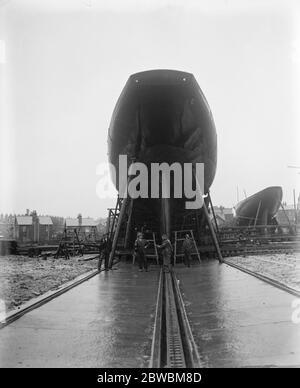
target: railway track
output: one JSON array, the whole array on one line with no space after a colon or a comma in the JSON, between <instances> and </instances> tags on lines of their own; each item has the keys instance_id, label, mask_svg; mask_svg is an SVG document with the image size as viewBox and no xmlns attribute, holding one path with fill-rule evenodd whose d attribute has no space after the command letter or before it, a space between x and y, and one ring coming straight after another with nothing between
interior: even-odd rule
<instances>
[{"instance_id":1,"label":"railway track","mask_svg":"<svg viewBox=\"0 0 300 388\"><path fill-rule=\"evenodd\" d=\"M185 309L175 272L172 270L166 273L161 270L156 307L156 314L152 344L152 348L150 364L150 368L186 368L201 367L202 363L193 337ZM248 269L224 259L225 264L257 278L271 285L300 298L300 292L276 280Z\"/></svg>"},{"instance_id":2,"label":"railway track","mask_svg":"<svg viewBox=\"0 0 300 388\"><path fill-rule=\"evenodd\" d=\"M199 355L194 341L185 310L177 279L172 269L169 273L161 270L158 291L153 339L152 342L152 351L150 363L150 368L187 368L200 367L201 364Z\"/></svg>"}]
</instances>

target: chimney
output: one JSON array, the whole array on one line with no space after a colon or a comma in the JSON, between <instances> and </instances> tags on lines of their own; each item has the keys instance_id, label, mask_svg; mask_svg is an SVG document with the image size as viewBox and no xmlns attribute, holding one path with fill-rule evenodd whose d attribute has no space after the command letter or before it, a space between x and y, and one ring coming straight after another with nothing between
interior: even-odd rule
<instances>
[{"instance_id":1,"label":"chimney","mask_svg":"<svg viewBox=\"0 0 300 388\"><path fill-rule=\"evenodd\" d=\"M82 215L80 214L79 213L77 217L79 226L80 228L82 225Z\"/></svg>"}]
</instances>

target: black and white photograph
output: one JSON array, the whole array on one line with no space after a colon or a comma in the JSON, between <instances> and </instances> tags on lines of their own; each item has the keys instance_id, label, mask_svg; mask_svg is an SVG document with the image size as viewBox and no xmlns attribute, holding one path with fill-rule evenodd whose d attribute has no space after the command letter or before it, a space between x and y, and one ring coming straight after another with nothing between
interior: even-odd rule
<instances>
[{"instance_id":1,"label":"black and white photograph","mask_svg":"<svg viewBox=\"0 0 300 388\"><path fill-rule=\"evenodd\" d=\"M0 368L47 368L94 370L89 379L96 384L209 383L208 369L243 369L300 368L300 2L296 0L0 0Z\"/></svg>"}]
</instances>

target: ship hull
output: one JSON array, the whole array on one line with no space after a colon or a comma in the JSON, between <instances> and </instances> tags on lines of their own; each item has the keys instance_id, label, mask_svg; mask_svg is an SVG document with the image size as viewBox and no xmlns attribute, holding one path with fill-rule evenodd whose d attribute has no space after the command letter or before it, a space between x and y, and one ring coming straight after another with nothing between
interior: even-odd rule
<instances>
[{"instance_id":1,"label":"ship hull","mask_svg":"<svg viewBox=\"0 0 300 388\"><path fill-rule=\"evenodd\" d=\"M182 166L186 163L204 163L204 179L203 192L207 193L214 179L217 162L217 139L215 126L211 112L204 95L192 74L173 70L153 70L132 75L128 80L119 98L113 113L109 129L108 144L109 160L116 168L116 180L115 184L118 190L119 175L120 170L118 164L120 155L126 155L129 165L132 160L145 163L150 171L151 163L161 163L165 162L170 165L176 162ZM137 223L141 222L148 217L148 212L156 215L161 231L170 232L174 223L172 219L174 215L180 215L185 213L186 198L184 194L181 200L173 198L171 193L170 201L161 198L135 200L135 205L138 210Z\"/></svg>"},{"instance_id":2,"label":"ship hull","mask_svg":"<svg viewBox=\"0 0 300 388\"><path fill-rule=\"evenodd\" d=\"M272 186L260 191L244 200L239 203L236 207L236 221L237 225L241 226L256 225L270 225L278 210L280 206L282 199L282 188L278 186Z\"/></svg>"}]
</instances>

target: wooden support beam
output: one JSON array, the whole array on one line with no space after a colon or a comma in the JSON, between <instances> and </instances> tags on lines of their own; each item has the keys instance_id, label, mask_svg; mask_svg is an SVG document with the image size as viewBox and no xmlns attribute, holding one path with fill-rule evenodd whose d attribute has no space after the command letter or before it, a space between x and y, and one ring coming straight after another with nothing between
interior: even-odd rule
<instances>
[{"instance_id":1,"label":"wooden support beam","mask_svg":"<svg viewBox=\"0 0 300 388\"><path fill-rule=\"evenodd\" d=\"M119 215L116 228L114 235L112 244L112 248L110 254L108 267L111 268L112 266L114 256L120 231L124 215L125 215L126 208L128 201L128 197L127 197L123 199L120 212Z\"/></svg>"},{"instance_id":2,"label":"wooden support beam","mask_svg":"<svg viewBox=\"0 0 300 388\"><path fill-rule=\"evenodd\" d=\"M125 196L122 201L118 193L117 205L116 203L116 205L114 217L114 223L116 218L118 209L119 209L119 213L115 232L113 233L113 227L112 229L110 239L111 241L113 235L113 239L111 251L110 253L108 267L111 268L113 263L113 259L114 257L120 230L126 211L126 210L129 200L132 200L131 197L128 197L128 187L131 179L130 170L129 171L129 175L127 179L127 184L124 190L126 190L121 194L125 195L126 192L126 196ZM135 158L131 158L131 163L135 162Z\"/></svg>"},{"instance_id":3,"label":"wooden support beam","mask_svg":"<svg viewBox=\"0 0 300 388\"><path fill-rule=\"evenodd\" d=\"M256 226L256 225L259 213L261 205L261 201L260 200L256 214L254 225L255 228Z\"/></svg>"},{"instance_id":4,"label":"wooden support beam","mask_svg":"<svg viewBox=\"0 0 300 388\"><path fill-rule=\"evenodd\" d=\"M283 205L282 203L280 204L287 219L289 225L291 228L291 225L288 215L287 215Z\"/></svg>"},{"instance_id":5,"label":"wooden support beam","mask_svg":"<svg viewBox=\"0 0 300 388\"><path fill-rule=\"evenodd\" d=\"M196 223L196 231L198 240L199 242L201 237L200 232L200 228L198 214L199 213L196 209L195 213Z\"/></svg>"},{"instance_id":6,"label":"wooden support beam","mask_svg":"<svg viewBox=\"0 0 300 388\"><path fill-rule=\"evenodd\" d=\"M213 240L213 243L215 247L218 259L220 263L223 263L223 259L222 254L220 249L218 240L213 226L211 221L207 207L204 198L203 200L203 204L202 208L204 212L207 223L209 227L210 232ZM202 191L196 175L195 174L196 186L196 187L202 197L203 192Z\"/></svg>"},{"instance_id":7,"label":"wooden support beam","mask_svg":"<svg viewBox=\"0 0 300 388\"><path fill-rule=\"evenodd\" d=\"M110 237L109 235L110 240L113 238L114 228L117 216L118 209L119 203L120 200L119 195L118 195L115 209L113 215L113 219L110 231Z\"/></svg>"},{"instance_id":8,"label":"wooden support beam","mask_svg":"<svg viewBox=\"0 0 300 388\"><path fill-rule=\"evenodd\" d=\"M77 242L79 246L79 250L82 256L83 256L83 251L81 243L79 237L78 233L75 227L74 231L76 239ZM73 239L73 244L74 246L75 247L75 239ZM74 250L76 249L74 247Z\"/></svg>"},{"instance_id":9,"label":"wooden support beam","mask_svg":"<svg viewBox=\"0 0 300 388\"><path fill-rule=\"evenodd\" d=\"M124 244L124 248L128 248L129 244L130 235L132 219L133 201L133 199L131 198L129 198L129 202L128 217L126 228L125 239Z\"/></svg>"},{"instance_id":10,"label":"wooden support beam","mask_svg":"<svg viewBox=\"0 0 300 388\"><path fill-rule=\"evenodd\" d=\"M215 231L212 224L205 201L203 201L203 210L208 224L213 241L217 254L218 259L221 264L223 261L223 259L222 254L220 249L218 240L216 236Z\"/></svg>"},{"instance_id":11,"label":"wooden support beam","mask_svg":"<svg viewBox=\"0 0 300 388\"><path fill-rule=\"evenodd\" d=\"M212 211L213 216L215 223L217 233L219 234L219 230L215 214L211 198L210 193L208 190L208 197L209 201Z\"/></svg>"},{"instance_id":12,"label":"wooden support beam","mask_svg":"<svg viewBox=\"0 0 300 388\"><path fill-rule=\"evenodd\" d=\"M111 215L111 209L108 209L108 215L106 225L106 234L108 235L110 231L110 227Z\"/></svg>"},{"instance_id":13,"label":"wooden support beam","mask_svg":"<svg viewBox=\"0 0 300 388\"><path fill-rule=\"evenodd\" d=\"M293 193L294 205L295 217L294 222L295 220L295 225L297 225L297 213L296 198L295 189L293 189Z\"/></svg>"},{"instance_id":14,"label":"wooden support beam","mask_svg":"<svg viewBox=\"0 0 300 388\"><path fill-rule=\"evenodd\" d=\"M200 264L202 262L201 259L199 251L194 237L193 230L190 230L191 236L192 236L192 240L194 244L194 249L195 247L196 253Z\"/></svg>"}]
</instances>

